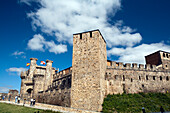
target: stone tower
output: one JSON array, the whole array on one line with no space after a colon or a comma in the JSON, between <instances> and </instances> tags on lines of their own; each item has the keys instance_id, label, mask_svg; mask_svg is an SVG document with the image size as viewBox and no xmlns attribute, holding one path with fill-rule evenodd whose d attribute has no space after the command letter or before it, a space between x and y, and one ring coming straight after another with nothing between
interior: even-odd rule
<instances>
[{"instance_id":1,"label":"stone tower","mask_svg":"<svg viewBox=\"0 0 170 113\"><path fill-rule=\"evenodd\" d=\"M31 80L33 77L34 72L36 69L37 64L36 63L38 59L36 58L30 58L31 63L30 64L29 76Z\"/></svg>"},{"instance_id":2,"label":"stone tower","mask_svg":"<svg viewBox=\"0 0 170 113\"><path fill-rule=\"evenodd\" d=\"M101 111L102 110L102 106L104 95L104 80L105 82L104 76L106 71L107 59L106 47L106 43L104 39L99 30L95 30L87 32L79 33L73 35L73 48L72 69L72 78L71 99L71 107L97 111Z\"/></svg>"},{"instance_id":3,"label":"stone tower","mask_svg":"<svg viewBox=\"0 0 170 113\"><path fill-rule=\"evenodd\" d=\"M52 84L52 65L53 61L49 60L46 60L46 70L45 75L44 88L45 88L44 91L48 89L48 86Z\"/></svg>"},{"instance_id":4,"label":"stone tower","mask_svg":"<svg viewBox=\"0 0 170 113\"><path fill-rule=\"evenodd\" d=\"M158 51L149 55L145 56L146 62L146 64L150 64L155 65L164 69L170 69L170 53L168 52L162 51Z\"/></svg>"}]
</instances>

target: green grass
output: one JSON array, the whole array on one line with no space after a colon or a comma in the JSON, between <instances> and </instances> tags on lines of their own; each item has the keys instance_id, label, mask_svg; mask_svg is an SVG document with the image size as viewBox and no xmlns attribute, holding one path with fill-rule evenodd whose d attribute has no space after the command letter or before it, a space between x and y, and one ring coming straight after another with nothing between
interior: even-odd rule
<instances>
[{"instance_id":1,"label":"green grass","mask_svg":"<svg viewBox=\"0 0 170 113\"><path fill-rule=\"evenodd\" d=\"M14 105L12 104L0 103L0 113L35 113L36 112L37 113L39 110L39 113L58 113L60 112L56 112L49 110L43 110L31 108L22 106Z\"/></svg>"},{"instance_id":2,"label":"green grass","mask_svg":"<svg viewBox=\"0 0 170 113\"><path fill-rule=\"evenodd\" d=\"M159 93L140 93L138 94L125 94L119 95L121 94L113 95L109 95L104 99L103 106L103 112L106 113L111 113L115 112L124 113L129 113L129 112L133 113L137 113L142 112L142 107L144 107L147 113L148 112L159 112L160 110L160 106L164 106L163 107L165 111L170 111L170 95L169 93L165 94Z\"/></svg>"}]
</instances>

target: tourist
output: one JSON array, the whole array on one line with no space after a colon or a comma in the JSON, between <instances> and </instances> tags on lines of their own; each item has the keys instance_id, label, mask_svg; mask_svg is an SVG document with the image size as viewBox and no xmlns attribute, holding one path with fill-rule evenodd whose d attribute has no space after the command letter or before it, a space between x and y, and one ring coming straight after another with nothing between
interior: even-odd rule
<instances>
[{"instance_id":1,"label":"tourist","mask_svg":"<svg viewBox=\"0 0 170 113\"><path fill-rule=\"evenodd\" d=\"M145 108L143 106L142 109L143 113L147 113L145 111Z\"/></svg>"},{"instance_id":2,"label":"tourist","mask_svg":"<svg viewBox=\"0 0 170 113\"><path fill-rule=\"evenodd\" d=\"M23 105L24 107L26 100L26 98L24 98Z\"/></svg>"},{"instance_id":3,"label":"tourist","mask_svg":"<svg viewBox=\"0 0 170 113\"><path fill-rule=\"evenodd\" d=\"M3 96L2 99L5 100L5 96Z\"/></svg>"},{"instance_id":4,"label":"tourist","mask_svg":"<svg viewBox=\"0 0 170 113\"><path fill-rule=\"evenodd\" d=\"M161 105L160 109L161 113L164 113L165 111Z\"/></svg>"},{"instance_id":5,"label":"tourist","mask_svg":"<svg viewBox=\"0 0 170 113\"><path fill-rule=\"evenodd\" d=\"M8 101L10 101L11 97L11 95L9 93Z\"/></svg>"},{"instance_id":6,"label":"tourist","mask_svg":"<svg viewBox=\"0 0 170 113\"><path fill-rule=\"evenodd\" d=\"M33 99L33 107L35 104L35 99Z\"/></svg>"},{"instance_id":7,"label":"tourist","mask_svg":"<svg viewBox=\"0 0 170 113\"><path fill-rule=\"evenodd\" d=\"M18 98L19 97L15 96L15 103L17 103Z\"/></svg>"},{"instance_id":8,"label":"tourist","mask_svg":"<svg viewBox=\"0 0 170 113\"><path fill-rule=\"evenodd\" d=\"M20 96L18 96L18 105L20 102Z\"/></svg>"},{"instance_id":9,"label":"tourist","mask_svg":"<svg viewBox=\"0 0 170 113\"><path fill-rule=\"evenodd\" d=\"M34 105L33 104L33 99L31 97L31 101L30 106Z\"/></svg>"}]
</instances>

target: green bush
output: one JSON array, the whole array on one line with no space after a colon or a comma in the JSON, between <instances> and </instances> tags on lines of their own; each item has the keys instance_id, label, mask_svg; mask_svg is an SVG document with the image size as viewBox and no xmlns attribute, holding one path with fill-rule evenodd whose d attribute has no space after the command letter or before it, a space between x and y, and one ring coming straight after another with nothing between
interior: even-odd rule
<instances>
[{"instance_id":1,"label":"green bush","mask_svg":"<svg viewBox=\"0 0 170 113\"><path fill-rule=\"evenodd\" d=\"M103 106L103 112L105 113L122 112L129 112L133 113L142 112L142 107L144 107L147 113L148 112L159 112L160 110L160 106L164 106L163 107L165 111L170 111L170 95L169 93L165 94L159 93L140 93L138 94L124 94L120 95L120 94L113 95L109 95L104 99Z\"/></svg>"}]
</instances>

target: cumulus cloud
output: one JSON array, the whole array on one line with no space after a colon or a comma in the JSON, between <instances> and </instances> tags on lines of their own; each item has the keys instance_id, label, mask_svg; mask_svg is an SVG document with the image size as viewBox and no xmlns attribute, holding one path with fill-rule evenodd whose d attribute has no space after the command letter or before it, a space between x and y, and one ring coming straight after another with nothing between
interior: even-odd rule
<instances>
[{"instance_id":1,"label":"cumulus cloud","mask_svg":"<svg viewBox=\"0 0 170 113\"><path fill-rule=\"evenodd\" d=\"M144 64L145 63L145 59L144 56L148 55L161 49L161 50L165 51L170 52L169 47L170 49L170 46L165 44L162 42L158 43L146 44L142 44L140 45L135 47L119 48L113 48L109 50L108 49L108 53L107 51L108 56L114 55L119 57L120 58L116 61L126 62L133 63L133 62L140 63Z\"/></svg>"},{"instance_id":2,"label":"cumulus cloud","mask_svg":"<svg viewBox=\"0 0 170 113\"><path fill-rule=\"evenodd\" d=\"M0 87L0 93L8 93L9 89L10 88L4 87Z\"/></svg>"},{"instance_id":3,"label":"cumulus cloud","mask_svg":"<svg viewBox=\"0 0 170 113\"><path fill-rule=\"evenodd\" d=\"M26 58L25 53L26 52L20 51L14 51L16 52L12 53L12 56L15 56L15 58L19 58L18 57L22 58Z\"/></svg>"},{"instance_id":4,"label":"cumulus cloud","mask_svg":"<svg viewBox=\"0 0 170 113\"><path fill-rule=\"evenodd\" d=\"M24 54L24 52L20 51L22 52L16 51L13 53L11 54L16 56Z\"/></svg>"},{"instance_id":5,"label":"cumulus cloud","mask_svg":"<svg viewBox=\"0 0 170 113\"><path fill-rule=\"evenodd\" d=\"M58 0L46 0L39 0L37 1L40 5L40 8L27 14L30 19L31 17L32 21L32 25L34 29L38 29L40 28L42 32L55 36L57 41L61 43L66 42L72 44L72 34L74 33L87 31L96 29L100 29L107 42L108 46L111 47L117 45L128 46L132 46L140 42L142 38L140 34L138 33L134 33L134 30L127 26L123 26L122 23L124 22L117 22L113 25L108 22L108 15L114 16L115 15L117 11L121 9L121 0L64 0L60 1ZM26 1L27 4L32 2L32 0L23 0L21 1Z\"/></svg>"},{"instance_id":6,"label":"cumulus cloud","mask_svg":"<svg viewBox=\"0 0 170 113\"><path fill-rule=\"evenodd\" d=\"M28 68L24 68L20 67L20 68L13 67L5 70L8 72L15 73L18 75L21 75L19 74L23 71L26 71L27 69Z\"/></svg>"},{"instance_id":7,"label":"cumulus cloud","mask_svg":"<svg viewBox=\"0 0 170 113\"><path fill-rule=\"evenodd\" d=\"M43 51L48 50L50 52L54 52L52 53L58 54L62 53L67 52L67 45L59 44L58 45L53 42L55 41L50 40L52 41L46 41L42 35L38 34L37 34L35 35L34 35L32 39L29 40L27 45L29 49L37 51Z\"/></svg>"}]
</instances>

